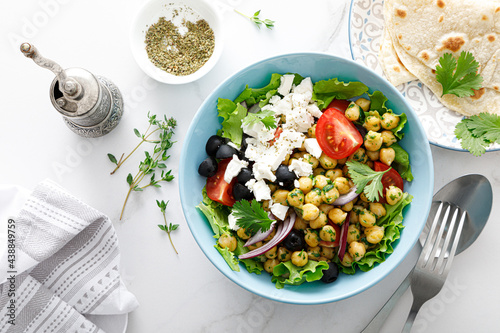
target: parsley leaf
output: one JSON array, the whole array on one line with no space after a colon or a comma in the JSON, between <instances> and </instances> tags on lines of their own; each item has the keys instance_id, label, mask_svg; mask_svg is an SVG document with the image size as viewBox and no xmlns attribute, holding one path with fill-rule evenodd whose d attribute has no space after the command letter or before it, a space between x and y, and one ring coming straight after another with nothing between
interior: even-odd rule
<instances>
[{"instance_id":1,"label":"parsley leaf","mask_svg":"<svg viewBox=\"0 0 500 333\"><path fill-rule=\"evenodd\" d=\"M277 127L275 123L274 112L270 110L262 110L256 113L248 113L246 117L243 119L242 124L245 126L249 127L256 123L261 122L262 122L267 129L275 128Z\"/></svg>"},{"instance_id":2,"label":"parsley leaf","mask_svg":"<svg viewBox=\"0 0 500 333\"><path fill-rule=\"evenodd\" d=\"M462 147L470 152L475 156L479 156L485 153L487 147L494 142L500 143L500 116L493 114L485 113L481 113L478 115L474 115L469 118L465 118L455 126L455 135L461 142Z\"/></svg>"},{"instance_id":3,"label":"parsley leaf","mask_svg":"<svg viewBox=\"0 0 500 333\"><path fill-rule=\"evenodd\" d=\"M275 221L269 218L268 213L262 208L260 203L254 199L250 202L246 200L237 201L233 206L232 214L236 219L236 224L244 229L252 235L260 231L264 232L268 230Z\"/></svg>"},{"instance_id":4,"label":"parsley leaf","mask_svg":"<svg viewBox=\"0 0 500 333\"><path fill-rule=\"evenodd\" d=\"M373 202L374 201L378 201L380 195L381 195L383 190L382 179L383 175L392 168L390 168L384 171L380 171L378 172L373 170L365 164L358 162L354 161L350 161L346 163L348 168L349 174L357 189L356 193L360 194L363 191L368 199Z\"/></svg>"},{"instance_id":5,"label":"parsley leaf","mask_svg":"<svg viewBox=\"0 0 500 333\"><path fill-rule=\"evenodd\" d=\"M443 88L442 96L446 94L453 94L459 97L465 97L474 95L474 90L480 89L483 78L477 72L479 64L471 53L462 51L457 61L451 53L445 53L439 60L440 65L436 66L436 78Z\"/></svg>"}]
</instances>

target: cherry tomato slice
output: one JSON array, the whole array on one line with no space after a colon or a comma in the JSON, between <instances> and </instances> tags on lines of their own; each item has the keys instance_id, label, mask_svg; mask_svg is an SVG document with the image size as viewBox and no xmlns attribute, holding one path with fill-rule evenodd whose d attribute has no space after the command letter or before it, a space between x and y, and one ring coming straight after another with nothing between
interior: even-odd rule
<instances>
[{"instance_id":1,"label":"cherry tomato slice","mask_svg":"<svg viewBox=\"0 0 500 333\"><path fill-rule=\"evenodd\" d=\"M274 138L269 141L270 145L272 146L280 136L283 131L284 130L280 127L278 127L275 132L274 137Z\"/></svg>"},{"instance_id":2,"label":"cherry tomato slice","mask_svg":"<svg viewBox=\"0 0 500 333\"><path fill-rule=\"evenodd\" d=\"M386 190L389 186L395 186L399 188L404 192L404 183L402 178L397 171L393 167L388 171L382 176L383 194L383 201L381 197L381 202L385 202L385 198ZM374 171L386 171L390 167L383 163L378 161L374 161Z\"/></svg>"},{"instance_id":3,"label":"cherry tomato slice","mask_svg":"<svg viewBox=\"0 0 500 333\"><path fill-rule=\"evenodd\" d=\"M316 128L316 138L319 145L325 154L334 159L342 159L354 153L363 143L363 138L352 122L349 121L341 112L334 108L328 108L318 120Z\"/></svg>"},{"instance_id":4,"label":"cherry tomato slice","mask_svg":"<svg viewBox=\"0 0 500 333\"><path fill-rule=\"evenodd\" d=\"M347 100L335 99L328 105L327 109L333 108L338 110L342 112L343 113L345 113L345 111L351 102L352 101Z\"/></svg>"},{"instance_id":5,"label":"cherry tomato slice","mask_svg":"<svg viewBox=\"0 0 500 333\"><path fill-rule=\"evenodd\" d=\"M206 191L207 189L207 195L210 199L218 202L224 205L229 206L233 206L235 202L233 195L233 187L236 181L236 177L229 184L224 180L224 176L227 166L231 160L231 157L220 161L218 165L218 169L217 173L213 176L207 178Z\"/></svg>"}]
</instances>

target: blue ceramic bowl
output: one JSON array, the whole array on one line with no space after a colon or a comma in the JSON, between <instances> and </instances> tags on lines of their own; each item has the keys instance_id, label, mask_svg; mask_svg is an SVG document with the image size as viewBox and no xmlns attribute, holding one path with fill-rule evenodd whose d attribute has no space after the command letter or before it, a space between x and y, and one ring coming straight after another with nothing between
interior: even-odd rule
<instances>
[{"instance_id":1,"label":"blue ceramic bowl","mask_svg":"<svg viewBox=\"0 0 500 333\"><path fill-rule=\"evenodd\" d=\"M209 260L228 278L245 289L261 296L278 301L296 304L317 304L336 301L353 296L376 284L390 273L396 266L400 264L415 244L423 228L429 211L433 193L433 166L430 148L425 132L416 115L400 93L384 79L372 71L353 61L321 53L296 53L273 57L251 65L228 78L211 93L198 110L188 130L182 151L179 172L180 197L185 218L196 241ZM321 282L305 283L299 286L287 286L279 291L272 282L270 275L264 272L260 275L248 273L242 264L240 272L232 271L214 247L215 242L212 231L203 214L195 208L203 198L201 192L206 182L206 178L200 176L197 171L200 163L206 158L205 143L221 126L218 119L216 106L218 97L234 100L247 85L251 87L261 87L268 83L272 73L297 73L305 77L311 77L313 82L336 77L343 81L362 81L372 90L381 90L389 100L387 105L397 113L406 113L408 120L401 145L409 152L414 180L410 183L405 184L405 191L409 192L414 198L410 206L406 208L404 215L404 227L400 239L396 241L394 253L388 256L386 261L367 272L358 271L354 276L341 274L336 282L327 285Z\"/></svg>"}]
</instances>

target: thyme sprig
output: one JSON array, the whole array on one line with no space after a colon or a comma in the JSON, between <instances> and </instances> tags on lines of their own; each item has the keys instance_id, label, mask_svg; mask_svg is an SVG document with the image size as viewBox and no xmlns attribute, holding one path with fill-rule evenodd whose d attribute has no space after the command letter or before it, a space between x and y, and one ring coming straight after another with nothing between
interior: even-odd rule
<instances>
[{"instance_id":1,"label":"thyme sprig","mask_svg":"<svg viewBox=\"0 0 500 333\"><path fill-rule=\"evenodd\" d=\"M126 178L129 188L120 215L120 220L122 219L124 211L130 195L132 191L139 192L150 186L157 187L162 187L159 183L164 181L169 182L175 178L171 173L172 169L167 171L167 167L165 163L171 155L167 155L168 151L175 142L171 140L176 126L176 120L165 116L163 121L157 120L155 115L151 116L148 115L151 124L157 127L148 135L149 127L147 132L143 135L135 131L137 136L142 138L141 143L146 142L154 143L153 152L145 151L145 159L139 163L139 169L134 177L130 172ZM158 139L148 139L152 133L159 131ZM162 169L159 178L155 177L157 169ZM123 163L130 154L121 162ZM142 181L150 181L145 184ZM138 147L131 151L134 152Z\"/></svg>"},{"instance_id":2,"label":"thyme sprig","mask_svg":"<svg viewBox=\"0 0 500 333\"><path fill-rule=\"evenodd\" d=\"M253 16L249 16L235 9L234 9L237 13L249 19L254 23L255 23L260 30L262 24L266 26L266 28L271 29L274 27L274 24L276 22L269 19L263 19L263 20L259 18L260 12L260 10L256 11Z\"/></svg>"},{"instance_id":3,"label":"thyme sprig","mask_svg":"<svg viewBox=\"0 0 500 333\"><path fill-rule=\"evenodd\" d=\"M160 203L160 201L156 200L157 204L161 211L163 215L164 223L164 225L159 224L158 226L159 228L167 233L171 244L177 255L178 253L173 243L171 236L171 232L177 230L179 226L178 224L173 224L171 223L167 224L166 216L165 211L169 201L165 202L163 199Z\"/></svg>"}]
</instances>

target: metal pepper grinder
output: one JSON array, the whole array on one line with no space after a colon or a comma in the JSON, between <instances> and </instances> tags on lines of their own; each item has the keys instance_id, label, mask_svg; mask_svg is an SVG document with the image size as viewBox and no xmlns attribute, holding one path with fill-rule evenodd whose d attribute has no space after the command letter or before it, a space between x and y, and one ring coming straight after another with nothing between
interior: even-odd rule
<instances>
[{"instance_id":1,"label":"metal pepper grinder","mask_svg":"<svg viewBox=\"0 0 500 333\"><path fill-rule=\"evenodd\" d=\"M95 75L81 68L70 68L65 70L59 65L53 61L42 57L34 46L28 43L23 43L20 47L21 52L27 57L32 59L37 64L42 67L50 70L56 75L50 87L50 99L56 110L62 114L65 122L70 129L77 134L84 137L91 138L99 137L108 133L118 125L123 113L123 100L119 89L108 79L101 76Z\"/></svg>"}]
</instances>

